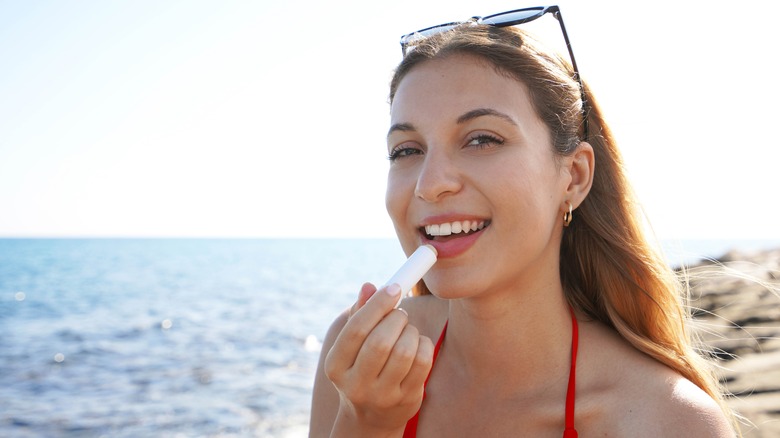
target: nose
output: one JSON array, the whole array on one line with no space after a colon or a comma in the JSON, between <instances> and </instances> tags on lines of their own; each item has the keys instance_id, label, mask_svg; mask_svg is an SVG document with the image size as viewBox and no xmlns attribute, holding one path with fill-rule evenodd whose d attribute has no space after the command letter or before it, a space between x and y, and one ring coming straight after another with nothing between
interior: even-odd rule
<instances>
[{"instance_id":1,"label":"nose","mask_svg":"<svg viewBox=\"0 0 780 438\"><path fill-rule=\"evenodd\" d=\"M415 188L415 196L427 202L436 202L448 196L458 193L462 187L462 179L459 169L453 161L453 157L449 156L446 152L435 148L430 148L425 156L423 163L420 170Z\"/></svg>"}]
</instances>

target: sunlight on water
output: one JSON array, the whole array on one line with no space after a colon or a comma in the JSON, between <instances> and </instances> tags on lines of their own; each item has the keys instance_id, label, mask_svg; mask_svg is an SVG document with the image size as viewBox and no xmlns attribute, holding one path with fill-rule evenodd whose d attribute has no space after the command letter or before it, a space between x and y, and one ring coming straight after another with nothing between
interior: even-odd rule
<instances>
[{"instance_id":1,"label":"sunlight on water","mask_svg":"<svg viewBox=\"0 0 780 438\"><path fill-rule=\"evenodd\" d=\"M0 412L0 436L123 437L150 436L215 436L294 437L306 436L312 383L323 336L333 318L353 301L363 281L382 282L404 257L394 241L154 240L0 240L0 298L0 329L9 336L0 337L0 385L3 389L3 408Z\"/></svg>"},{"instance_id":2,"label":"sunlight on water","mask_svg":"<svg viewBox=\"0 0 780 438\"><path fill-rule=\"evenodd\" d=\"M321 350L322 344L315 335L308 335L304 343L304 349L309 352L317 352Z\"/></svg>"}]
</instances>

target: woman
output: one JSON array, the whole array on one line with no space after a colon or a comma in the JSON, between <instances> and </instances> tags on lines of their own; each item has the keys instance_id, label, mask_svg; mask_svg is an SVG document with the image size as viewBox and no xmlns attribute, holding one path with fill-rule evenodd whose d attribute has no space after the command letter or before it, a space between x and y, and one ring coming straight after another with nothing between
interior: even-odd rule
<instances>
[{"instance_id":1,"label":"woman","mask_svg":"<svg viewBox=\"0 0 780 438\"><path fill-rule=\"evenodd\" d=\"M574 68L550 53L510 22L480 20L440 32L426 30L403 40L405 55L391 82L391 125L387 140L390 161L386 205L405 253L410 254L423 243L437 248L440 258L417 289L417 296L404 299L400 310L393 307L401 292L395 284L378 291L372 284L363 285L356 303L335 321L326 337L314 388L310 436L358 437L542 436L681 436L722 437L734 435L714 377L692 346L680 287L673 273L647 244L617 148L596 104ZM558 8L531 8L535 18L551 11L560 21Z\"/></svg>"}]
</instances>

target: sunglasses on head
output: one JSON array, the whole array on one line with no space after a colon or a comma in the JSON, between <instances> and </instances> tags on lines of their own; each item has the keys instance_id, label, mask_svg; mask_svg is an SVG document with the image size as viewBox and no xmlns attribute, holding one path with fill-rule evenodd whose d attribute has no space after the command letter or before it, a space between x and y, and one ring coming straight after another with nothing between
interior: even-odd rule
<instances>
[{"instance_id":1,"label":"sunglasses on head","mask_svg":"<svg viewBox=\"0 0 780 438\"><path fill-rule=\"evenodd\" d=\"M533 21L549 13L553 15L559 23L570 58L573 71L574 79L578 82L583 106L584 123L583 121L584 140L588 138L587 109L587 103L585 91L579 72L560 10L557 5L548 6L532 7L508 11L494 14L483 17L475 16L468 20L460 22L451 22L425 28L402 36L400 41L403 57L407 54L408 50L421 41L433 35L448 31L458 26L470 23L475 24L481 24L498 27L509 27Z\"/></svg>"}]
</instances>

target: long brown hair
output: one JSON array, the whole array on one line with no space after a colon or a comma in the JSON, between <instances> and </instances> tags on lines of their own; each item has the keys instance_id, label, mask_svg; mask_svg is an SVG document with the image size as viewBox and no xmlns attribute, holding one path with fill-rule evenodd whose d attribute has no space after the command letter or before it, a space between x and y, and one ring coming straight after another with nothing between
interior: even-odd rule
<instances>
[{"instance_id":1,"label":"long brown hair","mask_svg":"<svg viewBox=\"0 0 780 438\"><path fill-rule=\"evenodd\" d=\"M645 236L642 212L630 187L616 143L589 88L585 84L586 108L583 103L580 87L567 61L545 49L528 34L516 28L499 28L488 26L464 25L453 30L435 35L421 41L407 54L397 68L391 82L390 95L391 104L401 81L412 68L427 60L444 58L455 54L468 55L493 67L497 72L522 82L529 90L533 106L552 134L553 150L560 156L570 155L581 141L588 141L593 148L597 165L590 193L575 212L575 219L564 232L560 253L560 274L567 300L579 312L612 328L636 348L676 371L698 386L716 400L727 415L732 414L723 401L722 390L709 362L696 351L698 345L688 326L691 319L685 290L675 273ZM430 293L422 281L416 290L417 294ZM588 120L588 134L586 139L583 127L586 113Z\"/></svg>"}]
</instances>

